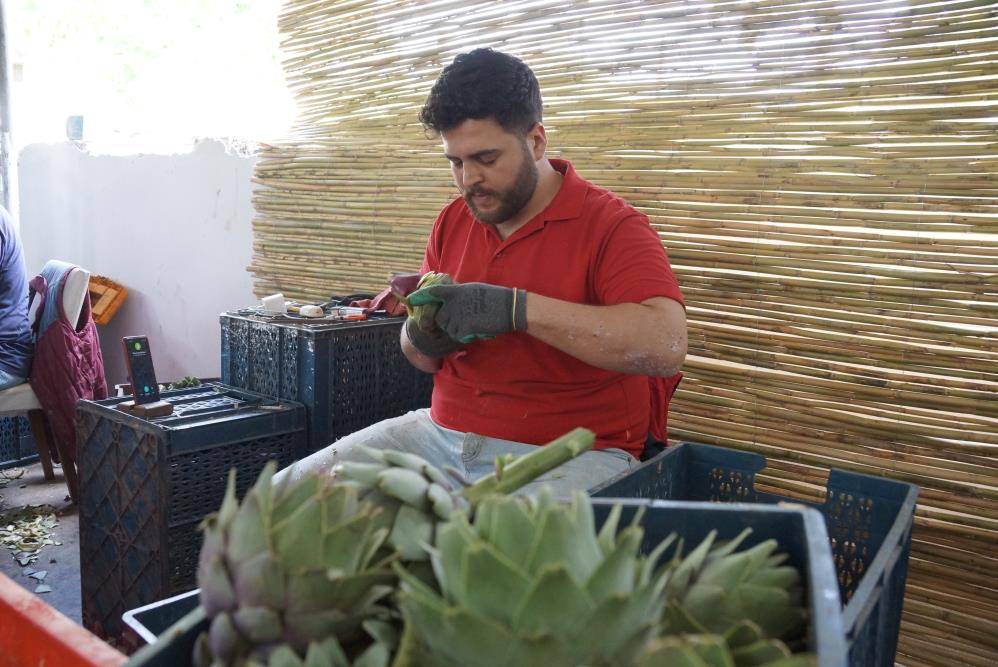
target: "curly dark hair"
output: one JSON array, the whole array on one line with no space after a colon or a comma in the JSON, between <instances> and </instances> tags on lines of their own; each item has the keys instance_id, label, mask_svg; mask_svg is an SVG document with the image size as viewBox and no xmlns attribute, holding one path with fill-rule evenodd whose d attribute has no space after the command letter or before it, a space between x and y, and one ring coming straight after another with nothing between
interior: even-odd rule
<instances>
[{"instance_id":1,"label":"curly dark hair","mask_svg":"<svg viewBox=\"0 0 998 667\"><path fill-rule=\"evenodd\" d=\"M452 63L444 68L434 85L418 117L426 128L438 133L454 128L469 119L494 118L506 131L526 134L534 125L542 120L542 102L538 82L532 70L522 61L516 57L487 48L480 48L456 57Z\"/></svg>"}]
</instances>

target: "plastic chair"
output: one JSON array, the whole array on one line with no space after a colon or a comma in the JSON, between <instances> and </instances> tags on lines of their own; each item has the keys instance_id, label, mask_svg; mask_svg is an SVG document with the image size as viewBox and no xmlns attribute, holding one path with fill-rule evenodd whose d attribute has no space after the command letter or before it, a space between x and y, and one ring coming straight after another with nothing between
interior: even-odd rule
<instances>
[{"instance_id":1,"label":"plastic chair","mask_svg":"<svg viewBox=\"0 0 998 667\"><path fill-rule=\"evenodd\" d=\"M78 479L75 464L65 450L64 444L54 439L43 409L28 381L0 392L0 417L27 415L36 444L45 479L52 482L55 478L50 452L50 443L54 442L60 457L64 476L70 496L74 503L78 501ZM78 322L89 284L90 272L75 266L67 276L63 294L63 309L69 321Z\"/></svg>"}]
</instances>

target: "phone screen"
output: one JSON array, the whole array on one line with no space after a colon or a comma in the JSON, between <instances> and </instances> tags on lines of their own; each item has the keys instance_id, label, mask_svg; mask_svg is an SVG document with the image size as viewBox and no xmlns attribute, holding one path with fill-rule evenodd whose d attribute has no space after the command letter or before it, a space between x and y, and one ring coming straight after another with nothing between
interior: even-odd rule
<instances>
[{"instance_id":1,"label":"phone screen","mask_svg":"<svg viewBox=\"0 0 998 667\"><path fill-rule=\"evenodd\" d=\"M123 338L127 363L133 389L134 400L136 404L143 404L158 401L160 397L151 355L148 339L143 336Z\"/></svg>"}]
</instances>

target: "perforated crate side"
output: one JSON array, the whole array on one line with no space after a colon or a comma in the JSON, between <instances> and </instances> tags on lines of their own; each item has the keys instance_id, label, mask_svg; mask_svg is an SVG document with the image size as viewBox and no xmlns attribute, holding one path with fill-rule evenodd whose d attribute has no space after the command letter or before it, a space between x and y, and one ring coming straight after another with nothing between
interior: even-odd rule
<instances>
[{"instance_id":1,"label":"perforated crate side","mask_svg":"<svg viewBox=\"0 0 998 667\"><path fill-rule=\"evenodd\" d=\"M281 362L282 348L280 344L281 338L281 330L275 327L271 327L256 323L251 323L249 327L249 337L248 352L249 358L248 385L249 389L269 396L278 397L281 389L280 377L283 366Z\"/></svg>"},{"instance_id":2,"label":"perforated crate side","mask_svg":"<svg viewBox=\"0 0 998 667\"><path fill-rule=\"evenodd\" d=\"M22 416L0 418L0 469L27 465L38 460L37 450L28 420Z\"/></svg>"},{"instance_id":3,"label":"perforated crate side","mask_svg":"<svg viewBox=\"0 0 998 667\"><path fill-rule=\"evenodd\" d=\"M326 338L324 343L328 345L328 379L330 406L325 425L328 433L327 444L384 419L399 416L411 410L428 406L432 380L427 383L405 358L398 342L401 321L391 321L370 326L358 326L337 331L335 338ZM317 374L322 371L317 365Z\"/></svg>"},{"instance_id":4,"label":"perforated crate side","mask_svg":"<svg viewBox=\"0 0 998 667\"><path fill-rule=\"evenodd\" d=\"M656 457L643 463L635 469L621 474L592 490L591 495L598 497L616 497L725 502L755 502L759 499L754 487L755 474L765 467L765 459L757 454L736 451L705 445L680 444L669 447Z\"/></svg>"},{"instance_id":5,"label":"perforated crate side","mask_svg":"<svg viewBox=\"0 0 998 667\"><path fill-rule=\"evenodd\" d=\"M213 444L186 445L168 456L167 433L133 427L124 416L102 414L94 404L83 403L77 411L77 435L82 448L79 466L81 484L80 531L82 597L85 626L104 637L116 637L123 628L120 616L127 610L193 588L201 537L197 529L202 518L220 506L231 467L237 467L237 493L244 494L268 460L275 459L282 467L294 461L296 448L304 447L305 433L299 417L281 422L293 424L293 430ZM252 423L274 426L277 414L248 416L244 419L207 424L196 432L245 432ZM300 406L280 414L300 411ZM181 443L180 432L174 439Z\"/></svg>"},{"instance_id":6,"label":"perforated crate side","mask_svg":"<svg viewBox=\"0 0 998 667\"><path fill-rule=\"evenodd\" d=\"M844 621L849 642L851 663L881 667L893 666L901 621L917 489L914 485L881 478L833 469L828 480L826 502L819 508L825 517L845 608Z\"/></svg>"},{"instance_id":7,"label":"perforated crate side","mask_svg":"<svg viewBox=\"0 0 998 667\"><path fill-rule=\"evenodd\" d=\"M117 421L112 421L81 407L77 411L77 436L80 454L78 463L81 493L80 506L80 555L83 619L85 627L102 636L116 636L121 630L121 615L125 610L156 599L163 590L164 576L162 550L165 518L164 485L161 467L160 439Z\"/></svg>"},{"instance_id":8,"label":"perforated crate side","mask_svg":"<svg viewBox=\"0 0 998 667\"><path fill-rule=\"evenodd\" d=\"M20 448L17 417L0 418L0 465L4 465L18 459L20 455Z\"/></svg>"},{"instance_id":9,"label":"perforated crate side","mask_svg":"<svg viewBox=\"0 0 998 667\"><path fill-rule=\"evenodd\" d=\"M268 461L277 460L279 470L294 461L296 449L303 446L304 430L289 433L278 434L175 455L169 459L170 478L169 487L170 497L169 536L167 540L169 547L169 585L165 594L172 595L189 590L195 586L197 559L203 538L198 528L202 519L221 505L228 482L229 470L236 467L236 495L241 498L255 481Z\"/></svg>"},{"instance_id":10,"label":"perforated crate side","mask_svg":"<svg viewBox=\"0 0 998 667\"><path fill-rule=\"evenodd\" d=\"M301 329L275 326L265 322L256 322L224 315L220 317L221 337L221 379L223 383L257 392L267 396L297 401L299 397L300 371L299 347L309 335Z\"/></svg>"},{"instance_id":11,"label":"perforated crate side","mask_svg":"<svg viewBox=\"0 0 998 667\"><path fill-rule=\"evenodd\" d=\"M233 386L248 389L250 380L249 333L249 324L247 320L239 319L223 315L220 319L221 333L221 379L223 383Z\"/></svg>"}]
</instances>

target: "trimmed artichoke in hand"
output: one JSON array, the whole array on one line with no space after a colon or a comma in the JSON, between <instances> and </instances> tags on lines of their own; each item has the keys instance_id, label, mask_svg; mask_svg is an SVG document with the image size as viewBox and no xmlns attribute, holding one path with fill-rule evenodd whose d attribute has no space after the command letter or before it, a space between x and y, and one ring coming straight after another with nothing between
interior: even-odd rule
<instances>
[{"instance_id":1,"label":"trimmed artichoke in hand","mask_svg":"<svg viewBox=\"0 0 998 667\"><path fill-rule=\"evenodd\" d=\"M429 333L439 330L434 319L440 306L439 302L413 306L408 299L409 294L419 289L434 285L454 284L449 274L430 271L422 275L413 285L414 274L401 274L391 277L390 286L393 294L405 305L409 317L421 331Z\"/></svg>"},{"instance_id":2,"label":"trimmed artichoke in hand","mask_svg":"<svg viewBox=\"0 0 998 667\"><path fill-rule=\"evenodd\" d=\"M554 503L546 492L535 498L494 496L485 499L479 506L472 525L460 514L439 528L431 561L442 593L438 593L397 564L402 588L399 599L408 630L426 651L414 664L495 667L557 667L630 665L653 630L664 603L665 574L653 574L654 565L667 543L645 558L639 554L643 531L636 521L617 533L621 507L616 507L597 535L591 504L582 492L575 495L570 504Z\"/></svg>"}]
</instances>

